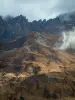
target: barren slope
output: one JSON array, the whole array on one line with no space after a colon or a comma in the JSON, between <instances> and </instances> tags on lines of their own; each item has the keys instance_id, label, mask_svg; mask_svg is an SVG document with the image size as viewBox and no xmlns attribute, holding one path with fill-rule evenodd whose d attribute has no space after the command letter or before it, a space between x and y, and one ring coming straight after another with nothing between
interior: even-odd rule
<instances>
[{"instance_id":1,"label":"barren slope","mask_svg":"<svg viewBox=\"0 0 75 100\"><path fill-rule=\"evenodd\" d=\"M33 69L36 68L40 67L39 75L41 73L58 72L59 72L63 71L63 67L64 67L68 70L72 70L75 69L75 56L72 54L65 51L61 51L54 48L55 44L57 41L59 37L59 36L54 35L50 34L40 33L30 33L29 36L28 40L24 43L24 46L20 48L16 48L10 51L4 52L0 57L0 65L1 63L3 67L4 65L4 69L1 70L5 70L8 73L20 73L19 75L20 77L24 77L25 75L25 77L29 76L33 74ZM8 74L9 76L13 76L12 74Z\"/></svg>"}]
</instances>

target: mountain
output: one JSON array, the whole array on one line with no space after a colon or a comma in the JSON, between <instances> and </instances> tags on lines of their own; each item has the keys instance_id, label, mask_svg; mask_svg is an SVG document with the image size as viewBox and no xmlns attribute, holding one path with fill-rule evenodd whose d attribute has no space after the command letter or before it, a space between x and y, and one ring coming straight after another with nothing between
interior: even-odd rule
<instances>
[{"instance_id":1,"label":"mountain","mask_svg":"<svg viewBox=\"0 0 75 100\"><path fill-rule=\"evenodd\" d=\"M74 25L72 24L75 22L69 21L71 20L64 22L66 21L62 21L58 20L61 19L58 17L54 19L46 21L47 20L42 21L40 20L38 21L28 22L26 18L22 16L17 16L19 17L11 18L6 18L6 20L3 20L1 16L0 20L1 18L1 24L0 22L1 28L0 26L1 31L0 36L1 34L0 43L0 90L0 100L50 100L58 100L56 99L63 100L68 100L69 97L71 100L75 99L75 56L72 50L62 50L56 47L62 45L62 41L63 37L59 34L56 34L65 30L66 31L70 30ZM71 26L69 26L69 23L71 23ZM63 24L64 26L64 27L62 26ZM8 23L9 21L9 25Z\"/></svg>"},{"instance_id":2,"label":"mountain","mask_svg":"<svg viewBox=\"0 0 75 100\"><path fill-rule=\"evenodd\" d=\"M29 72L31 67L32 69L36 67L38 68L39 66L41 69L40 73L57 72L61 72L61 70L60 66L62 67L67 66L68 71L69 70L73 70L75 65L75 56L71 53L73 52L62 51L64 50L59 50L55 48L55 44L57 41L59 37L58 35L49 34L43 33L37 33L33 32L28 35L28 39L24 42L24 44L21 48L17 48L12 50L6 51L2 53L1 54L0 58L0 62L6 65L7 67L5 69L7 73L12 72L10 73L19 72L21 73L26 72L27 74L32 72ZM29 75L31 75L30 73Z\"/></svg>"},{"instance_id":3,"label":"mountain","mask_svg":"<svg viewBox=\"0 0 75 100\"><path fill-rule=\"evenodd\" d=\"M45 20L45 18L42 22L42 20L37 20L39 21L34 20L33 22L29 22L27 18L26 20L26 17L21 15L16 17L7 16L4 20L1 16L0 19L0 51L5 50L12 50L14 48L18 48L22 46L23 46L24 42L24 38L26 40L28 38L28 34L31 32L38 32L43 33L43 32L51 34L60 34L64 31L68 31L72 29L75 25L75 12L71 12L73 13L68 13L60 15L53 19Z\"/></svg>"},{"instance_id":4,"label":"mountain","mask_svg":"<svg viewBox=\"0 0 75 100\"><path fill-rule=\"evenodd\" d=\"M53 19L50 19L46 21L45 18L42 22L42 20L37 20L39 21L34 20L33 22L29 22L27 18L26 20L26 17L21 15L13 18L14 17L9 16L4 19L3 20L1 16L0 19L0 40L5 40L14 38L18 36L25 36L30 32L34 32L32 31L39 32L54 33L59 33L65 30L68 30L73 29L71 28L75 26L75 12L72 13L68 13L60 15Z\"/></svg>"},{"instance_id":5,"label":"mountain","mask_svg":"<svg viewBox=\"0 0 75 100\"><path fill-rule=\"evenodd\" d=\"M75 12L69 12L71 13L67 13L59 15L59 19L60 18L62 22L64 21L68 21L66 22L70 21L68 22L73 21L74 20L75 22Z\"/></svg>"},{"instance_id":6,"label":"mountain","mask_svg":"<svg viewBox=\"0 0 75 100\"><path fill-rule=\"evenodd\" d=\"M18 37L18 36L25 36L27 32L28 33L30 31L28 30L28 22L27 19L24 16L21 15L14 18L11 17L8 17L4 21L1 17L2 20L0 20L2 24L3 23L3 24L0 25L1 26L1 29L3 27L5 28L5 31L2 33L2 36L0 31L0 40L8 40L9 39L9 40ZM4 23L3 22L4 22ZM2 26L3 25L3 26ZM6 26L6 27L5 27Z\"/></svg>"}]
</instances>

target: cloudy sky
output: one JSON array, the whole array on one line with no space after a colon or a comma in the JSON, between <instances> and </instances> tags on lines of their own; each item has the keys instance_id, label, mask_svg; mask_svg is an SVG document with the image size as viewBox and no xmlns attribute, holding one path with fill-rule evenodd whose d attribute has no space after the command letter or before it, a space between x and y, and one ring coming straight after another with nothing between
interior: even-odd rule
<instances>
[{"instance_id":1,"label":"cloudy sky","mask_svg":"<svg viewBox=\"0 0 75 100\"><path fill-rule=\"evenodd\" d=\"M9 15L16 16L21 14L25 16L30 20L28 21L32 21L36 19L36 20L43 19L48 19L53 18L59 15L60 14L68 12L75 11L75 0L0 0L0 15L5 16Z\"/></svg>"}]
</instances>

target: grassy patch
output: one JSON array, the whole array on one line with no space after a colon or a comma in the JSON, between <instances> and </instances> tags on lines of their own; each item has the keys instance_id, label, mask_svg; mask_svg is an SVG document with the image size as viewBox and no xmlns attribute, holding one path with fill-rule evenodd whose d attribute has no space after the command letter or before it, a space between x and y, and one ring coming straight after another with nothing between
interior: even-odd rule
<instances>
[{"instance_id":1,"label":"grassy patch","mask_svg":"<svg viewBox=\"0 0 75 100\"><path fill-rule=\"evenodd\" d=\"M64 100L75 100L75 98L73 97L65 97Z\"/></svg>"}]
</instances>

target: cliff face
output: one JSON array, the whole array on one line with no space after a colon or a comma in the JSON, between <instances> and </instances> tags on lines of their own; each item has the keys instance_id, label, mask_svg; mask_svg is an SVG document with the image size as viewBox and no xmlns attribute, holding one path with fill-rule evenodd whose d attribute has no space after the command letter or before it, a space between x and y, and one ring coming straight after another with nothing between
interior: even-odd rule
<instances>
[{"instance_id":1,"label":"cliff face","mask_svg":"<svg viewBox=\"0 0 75 100\"><path fill-rule=\"evenodd\" d=\"M54 33L61 33L63 31L71 30L75 25L75 21L74 16L75 18L75 13L73 12L74 13L64 14L59 16L53 19L45 20L41 21L43 20L36 21L36 20L32 22L29 22L28 19L25 19L27 18L21 15L13 18L13 17L8 16L8 17L4 19L3 20L1 16L0 19L0 40L9 40L15 38L19 36L27 36L29 32L34 32L32 31L39 32Z\"/></svg>"},{"instance_id":2,"label":"cliff face","mask_svg":"<svg viewBox=\"0 0 75 100\"><path fill-rule=\"evenodd\" d=\"M57 17L56 18L47 20L47 21L45 20L41 21L43 20L36 21L36 20L32 22L28 22L28 19L25 19L27 18L21 15L13 18L13 17L8 16L8 17L4 19L1 16L0 19L0 53L3 50L13 50L11 49L22 47L24 45L24 41L27 40L28 36L29 33L32 32L48 33L51 34L57 34L57 35L62 33L64 31L68 31L72 29L75 25L75 20L74 18L75 14L74 12L69 14L64 14Z\"/></svg>"}]
</instances>

